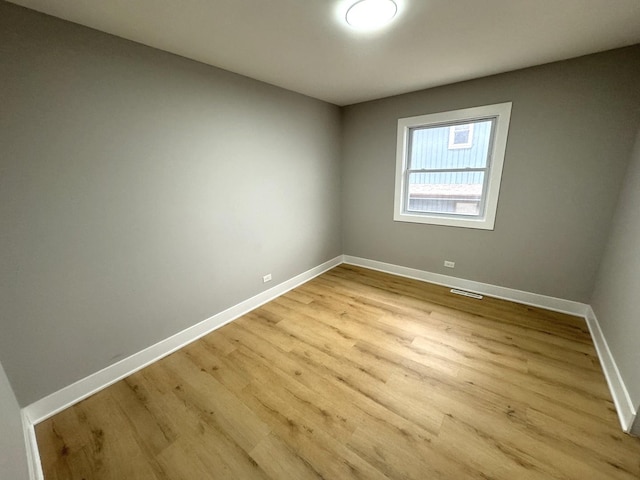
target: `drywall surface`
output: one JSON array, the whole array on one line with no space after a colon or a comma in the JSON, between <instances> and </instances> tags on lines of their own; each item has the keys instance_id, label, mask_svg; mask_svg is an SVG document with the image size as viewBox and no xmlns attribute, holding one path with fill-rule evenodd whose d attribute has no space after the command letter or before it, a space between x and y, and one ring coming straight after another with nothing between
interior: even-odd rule
<instances>
[{"instance_id":1,"label":"drywall surface","mask_svg":"<svg viewBox=\"0 0 640 480\"><path fill-rule=\"evenodd\" d=\"M25 480L29 478L24 436L23 433L20 409L1 363L0 366L0 479Z\"/></svg>"},{"instance_id":2,"label":"drywall surface","mask_svg":"<svg viewBox=\"0 0 640 480\"><path fill-rule=\"evenodd\" d=\"M340 110L335 106L189 60L2 2L0 6L0 129L0 297L1 313L0 358L22 407L38 399L342 253L340 201ZM272 273L272 283L264 284L261 276Z\"/></svg>"},{"instance_id":3,"label":"drywall surface","mask_svg":"<svg viewBox=\"0 0 640 480\"><path fill-rule=\"evenodd\" d=\"M587 302L591 294L599 262L606 242L610 221L640 119L640 45L580 58L346 107L343 112L343 244L346 254L575 301ZM495 227L493 231L397 222L393 218L397 122L399 118L511 101L513 106ZM454 270L442 267L445 259L456 262Z\"/></svg>"},{"instance_id":4,"label":"drywall surface","mask_svg":"<svg viewBox=\"0 0 640 480\"><path fill-rule=\"evenodd\" d=\"M640 311L638 307L638 295L640 291L640 130L636 142L612 223L609 240L601 263L591 304L627 388L636 411L640 410L640 319ZM637 421L634 432L639 433Z\"/></svg>"}]
</instances>

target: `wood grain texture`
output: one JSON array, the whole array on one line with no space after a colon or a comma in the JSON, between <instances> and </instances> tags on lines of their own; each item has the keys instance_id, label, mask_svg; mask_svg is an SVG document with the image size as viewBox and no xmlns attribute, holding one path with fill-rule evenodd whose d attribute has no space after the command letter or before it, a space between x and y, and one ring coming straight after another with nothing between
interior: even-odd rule
<instances>
[{"instance_id":1,"label":"wood grain texture","mask_svg":"<svg viewBox=\"0 0 640 480\"><path fill-rule=\"evenodd\" d=\"M584 319L490 298L476 300L450 294L446 288L343 264L36 426L45 479L266 479L509 479L640 479L640 440L623 434Z\"/></svg>"}]
</instances>

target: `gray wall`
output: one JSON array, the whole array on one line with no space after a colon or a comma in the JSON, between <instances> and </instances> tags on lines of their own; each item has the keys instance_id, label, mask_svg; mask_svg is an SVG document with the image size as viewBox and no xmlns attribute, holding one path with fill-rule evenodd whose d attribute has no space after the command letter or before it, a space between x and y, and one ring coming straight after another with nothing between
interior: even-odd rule
<instances>
[{"instance_id":1,"label":"gray wall","mask_svg":"<svg viewBox=\"0 0 640 480\"><path fill-rule=\"evenodd\" d=\"M29 478L24 436L23 434L20 410L2 365L0 363L0 478L8 480L26 480Z\"/></svg>"},{"instance_id":2,"label":"gray wall","mask_svg":"<svg viewBox=\"0 0 640 480\"><path fill-rule=\"evenodd\" d=\"M620 195L616 212L613 220L610 237L601 263L591 304L630 395L637 412L640 408L640 315L638 307L638 295L640 291L640 132L639 130L636 144ZM636 433L640 434L640 423L636 423Z\"/></svg>"},{"instance_id":3,"label":"gray wall","mask_svg":"<svg viewBox=\"0 0 640 480\"><path fill-rule=\"evenodd\" d=\"M628 48L346 107L343 113L343 235L344 253L390 263L582 302L589 301L623 174L627 165L636 129L640 123L640 46ZM393 222L396 132L398 118L502 102L513 101L513 108L499 203L494 231ZM454 270L442 267L445 259L457 262Z\"/></svg>"},{"instance_id":4,"label":"gray wall","mask_svg":"<svg viewBox=\"0 0 640 480\"><path fill-rule=\"evenodd\" d=\"M0 310L0 357L20 404L24 406L287 279L342 253L340 230L340 112L337 107L252 80L5 3L0 3ZM262 284L262 275L272 273L273 283Z\"/></svg>"}]
</instances>

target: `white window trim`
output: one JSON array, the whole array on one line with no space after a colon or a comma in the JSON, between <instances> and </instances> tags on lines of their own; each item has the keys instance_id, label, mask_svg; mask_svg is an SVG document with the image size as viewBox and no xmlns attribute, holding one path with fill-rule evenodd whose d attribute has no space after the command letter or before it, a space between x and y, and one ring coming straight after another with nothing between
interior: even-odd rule
<instances>
[{"instance_id":1,"label":"white window trim","mask_svg":"<svg viewBox=\"0 0 640 480\"><path fill-rule=\"evenodd\" d=\"M455 127L460 125L453 125L449 127L449 136L448 149L466 149L471 148L473 144L473 140L474 124L472 123L470 124L461 124L464 125L468 125L469 129L467 130L469 131L468 142L462 143L455 143Z\"/></svg>"},{"instance_id":2,"label":"white window trim","mask_svg":"<svg viewBox=\"0 0 640 480\"><path fill-rule=\"evenodd\" d=\"M398 119L396 162L395 196L394 203L394 221L450 226L490 230L494 230L496 214L510 119L512 102L497 104L405 118ZM489 158L490 164L489 176L484 197L485 205L483 217L456 217L404 211L404 200L406 188L404 174L407 167L408 155L409 135L412 128L442 124L448 125L454 122L475 121L489 118L495 118L495 130Z\"/></svg>"}]
</instances>

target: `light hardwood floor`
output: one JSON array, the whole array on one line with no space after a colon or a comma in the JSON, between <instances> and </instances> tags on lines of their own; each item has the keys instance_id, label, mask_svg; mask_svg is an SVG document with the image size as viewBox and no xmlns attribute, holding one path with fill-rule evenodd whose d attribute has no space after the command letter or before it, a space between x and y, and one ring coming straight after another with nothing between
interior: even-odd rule
<instances>
[{"instance_id":1,"label":"light hardwood floor","mask_svg":"<svg viewBox=\"0 0 640 480\"><path fill-rule=\"evenodd\" d=\"M577 479L640 479L640 440L622 433L588 330L583 319L489 298L479 301L450 294L445 288L343 264L36 426L36 432L46 479L185 479L327 479L499 479L518 480Z\"/></svg>"}]
</instances>

